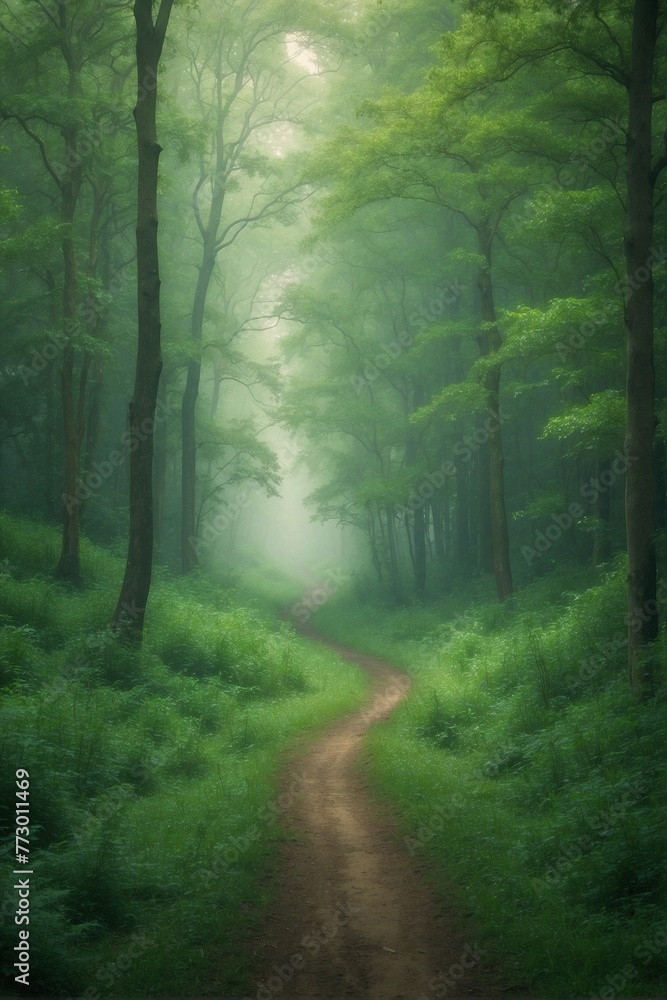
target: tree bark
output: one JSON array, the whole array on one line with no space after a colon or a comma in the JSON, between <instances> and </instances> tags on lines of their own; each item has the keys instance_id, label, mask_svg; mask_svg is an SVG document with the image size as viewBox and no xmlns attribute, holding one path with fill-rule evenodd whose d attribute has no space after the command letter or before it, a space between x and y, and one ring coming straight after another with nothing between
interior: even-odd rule
<instances>
[{"instance_id":1,"label":"tree bark","mask_svg":"<svg viewBox=\"0 0 667 1000\"><path fill-rule=\"evenodd\" d=\"M494 568L493 549L493 538L490 500L491 496L489 443L482 445L477 454L478 506L477 529L479 566L485 572L493 572Z\"/></svg>"},{"instance_id":2,"label":"tree bark","mask_svg":"<svg viewBox=\"0 0 667 1000\"><path fill-rule=\"evenodd\" d=\"M458 568L464 574L468 574L470 567L470 542L469 519L469 475L468 466L461 455L456 454L454 459L456 476L456 557Z\"/></svg>"},{"instance_id":3,"label":"tree bark","mask_svg":"<svg viewBox=\"0 0 667 1000\"><path fill-rule=\"evenodd\" d=\"M413 545L410 546L410 551L417 594L423 594L426 589L426 525L423 498L413 513L412 532ZM409 423L406 441L406 463L409 469L415 467L417 462L419 446L416 430ZM413 386L413 412L417 411L423 404L425 395L421 387L418 383Z\"/></svg>"},{"instance_id":4,"label":"tree bark","mask_svg":"<svg viewBox=\"0 0 667 1000\"><path fill-rule=\"evenodd\" d=\"M161 150L157 140L156 115L158 66L173 0L161 0L155 24L152 15L152 0L135 0L134 13L136 28L137 102L134 110L138 152L137 225L137 294L138 340L134 393L128 408L130 435L130 518L128 552L124 580L111 624L120 638L136 645L141 644L147 602L150 590L153 556L153 443L157 397L162 364L161 341L157 195L159 157Z\"/></svg>"},{"instance_id":5,"label":"tree bark","mask_svg":"<svg viewBox=\"0 0 667 1000\"><path fill-rule=\"evenodd\" d=\"M368 515L368 534L372 560L376 573L379 585L383 583L382 567L382 563L378 549L375 522L375 517L372 509L369 505L367 509Z\"/></svg>"},{"instance_id":6,"label":"tree bark","mask_svg":"<svg viewBox=\"0 0 667 1000\"><path fill-rule=\"evenodd\" d=\"M425 515L424 506L420 505L414 512L413 528L414 544L414 569L416 589L419 594L423 594L426 589L426 548Z\"/></svg>"},{"instance_id":7,"label":"tree bark","mask_svg":"<svg viewBox=\"0 0 667 1000\"><path fill-rule=\"evenodd\" d=\"M162 527L164 515L164 507L167 473L167 444L168 424L164 421L155 430L154 455L154 540L155 550L159 555L162 544ZM165 378L163 373L160 384L159 394L166 411L167 405L167 395Z\"/></svg>"},{"instance_id":8,"label":"tree bark","mask_svg":"<svg viewBox=\"0 0 667 1000\"><path fill-rule=\"evenodd\" d=\"M624 315L627 339L627 378L626 387L627 417L625 447L626 472L625 505L628 558L627 596L628 608L628 666L630 685L640 697L649 692L652 684L652 661L647 649L658 636L658 618L656 600L656 575L653 444L656 419L654 404L653 285L651 267L653 227L652 115L653 93L652 83L657 29L658 0L635 0L633 15L631 61L628 89L629 107L626 160L627 191L624 245L627 284Z\"/></svg>"},{"instance_id":9,"label":"tree bark","mask_svg":"<svg viewBox=\"0 0 667 1000\"><path fill-rule=\"evenodd\" d=\"M222 86L222 40L217 50L216 78L216 126L214 136L215 170L212 180L211 201L206 224L197 216L203 241L202 256L194 298L191 325L193 355L188 365L187 379L182 404L182 493L181 516L181 553L183 574L188 574L197 564L197 550L194 543L196 529L196 407L201 375L201 348L206 300L218 253L217 241L226 192L225 179L224 104ZM205 180L205 168L202 162L199 188Z\"/></svg>"},{"instance_id":10,"label":"tree bark","mask_svg":"<svg viewBox=\"0 0 667 1000\"><path fill-rule=\"evenodd\" d=\"M392 507L388 507L385 512L387 524L387 535L389 562L390 576L393 593L395 597L399 597L401 592L400 571L397 548L394 518L394 512Z\"/></svg>"},{"instance_id":11,"label":"tree bark","mask_svg":"<svg viewBox=\"0 0 667 1000\"><path fill-rule=\"evenodd\" d=\"M187 378L182 403L182 485L181 508L181 546L182 572L186 575L197 565L197 552L194 542L196 530L196 407L201 375L201 361L199 353L201 346L205 305L208 290L215 263L215 255L207 255L205 250L204 258L200 267L193 307L191 323L191 334L194 355L188 363Z\"/></svg>"},{"instance_id":12,"label":"tree bark","mask_svg":"<svg viewBox=\"0 0 667 1000\"><path fill-rule=\"evenodd\" d=\"M504 459L500 415L500 366L496 363L489 370L484 380L484 386L487 391L487 406L490 417L489 449L490 499L494 573L499 600L502 602L514 592L509 555L509 540L505 502L504 479ZM491 275L491 246L493 235L487 222L482 220L477 229L480 253L484 259L484 263L478 270L477 280L481 303L481 316L483 327L478 337L479 350L482 356L492 355L498 351L502 343L500 333L497 327Z\"/></svg>"}]
</instances>

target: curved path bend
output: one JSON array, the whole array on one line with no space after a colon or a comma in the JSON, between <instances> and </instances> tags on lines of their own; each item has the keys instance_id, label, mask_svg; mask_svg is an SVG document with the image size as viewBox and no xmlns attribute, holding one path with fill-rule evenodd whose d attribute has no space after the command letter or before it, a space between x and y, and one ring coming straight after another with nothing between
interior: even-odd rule
<instances>
[{"instance_id":1,"label":"curved path bend","mask_svg":"<svg viewBox=\"0 0 667 1000\"><path fill-rule=\"evenodd\" d=\"M295 791L281 822L293 831L294 837L281 845L280 888L268 911L266 925L250 947L258 970L249 1000L366 998L370 1000L440 1000L444 997L499 998L503 992L489 981L477 943L461 930L462 919L438 902L418 863L401 841L389 810L370 795L360 763L362 740L370 726L385 719L409 692L410 678L378 659L339 647L310 633L311 638L324 642L365 671L371 679L371 698L364 708L338 721L301 754L295 753L286 771L283 788Z\"/></svg>"}]
</instances>

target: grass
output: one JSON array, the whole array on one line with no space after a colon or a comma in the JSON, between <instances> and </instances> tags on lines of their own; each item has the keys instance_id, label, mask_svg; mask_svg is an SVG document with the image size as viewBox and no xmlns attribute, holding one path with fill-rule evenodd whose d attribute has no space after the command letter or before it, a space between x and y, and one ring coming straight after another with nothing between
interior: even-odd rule
<instances>
[{"instance_id":1,"label":"grass","mask_svg":"<svg viewBox=\"0 0 667 1000\"><path fill-rule=\"evenodd\" d=\"M248 607L239 594L201 574L182 581L158 572L147 619L144 649L139 657L118 647L105 630L124 569L120 560L88 544L83 545L84 590L72 590L49 579L58 543L55 531L2 513L0 517L0 558L10 570L0 577L4 627L0 633L0 756L2 760L0 826L8 844L14 825L14 772L19 767L30 771L31 863L38 885L31 898L31 985L43 995L102 997L239 995L248 991L252 969L241 945L261 919L266 880L282 830L277 781L284 755L297 734L315 734L326 722L360 704L367 686L361 673L326 649L312 646L257 605ZM14 986L10 956L16 941L14 892L5 884L0 904L1 973L8 988ZM13 863L13 842L4 861Z\"/></svg>"},{"instance_id":2,"label":"grass","mask_svg":"<svg viewBox=\"0 0 667 1000\"><path fill-rule=\"evenodd\" d=\"M335 597L317 613L316 626L334 638L402 665L414 676L413 694L388 723L368 735L375 791L398 805L407 847L430 861L441 893L474 918L489 958L510 991L542 997L657 996L667 977L667 936L665 832L665 687L661 677L656 698L641 706L627 692L624 646L613 638L623 634L624 566L605 572L578 573L576 581L566 571L543 578L516 595L510 606L499 607L482 582L443 601L397 608L369 597L362 585ZM659 649L664 662L664 627Z\"/></svg>"}]
</instances>

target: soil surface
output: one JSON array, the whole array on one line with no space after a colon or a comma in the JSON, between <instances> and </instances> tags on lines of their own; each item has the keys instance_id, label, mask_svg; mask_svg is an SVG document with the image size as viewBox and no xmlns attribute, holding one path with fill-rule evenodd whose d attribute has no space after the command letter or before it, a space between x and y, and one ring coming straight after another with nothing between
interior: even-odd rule
<instances>
[{"instance_id":1,"label":"soil surface","mask_svg":"<svg viewBox=\"0 0 667 1000\"><path fill-rule=\"evenodd\" d=\"M386 719L409 691L410 678L377 659L327 643L343 656L359 665L371 678L371 697L365 708L338 721L304 751L295 753L284 775L283 793L288 804L281 821L295 836L282 845L281 883L276 899L270 904L266 925L250 947L257 970L251 1000L272 1000L276 997L327 1000L355 997L373 1000L434 1000L445 997L502 997L473 937L461 930L465 921L437 900L416 857L411 855L398 832L389 809L370 794L364 778L362 740L369 727Z\"/></svg>"}]
</instances>

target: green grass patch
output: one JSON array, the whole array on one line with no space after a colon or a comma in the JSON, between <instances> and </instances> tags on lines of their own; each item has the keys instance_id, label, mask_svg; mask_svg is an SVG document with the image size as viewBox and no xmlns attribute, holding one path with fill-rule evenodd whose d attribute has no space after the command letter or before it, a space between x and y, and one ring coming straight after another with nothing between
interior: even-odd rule
<instances>
[{"instance_id":1,"label":"green grass patch","mask_svg":"<svg viewBox=\"0 0 667 1000\"><path fill-rule=\"evenodd\" d=\"M31 985L46 996L127 997L153 995L243 995L250 986L250 967L243 955L242 942L261 918L266 880L282 830L278 778L284 756L297 734L315 734L330 720L360 705L368 686L361 672L329 651L302 640L290 626L240 602L239 595L201 574L179 581L159 572L150 603L143 650L139 656L118 646L106 630L123 573L123 562L84 544L82 591L58 584L49 577L57 547L57 532L3 515L0 519L0 555L8 561L0 582L6 600L0 639L0 825L10 868L13 852L15 769L24 767L30 774L31 856L36 888L31 899ZM13 889L5 885L0 907L1 974L9 989L13 987L12 950L16 942Z\"/></svg>"},{"instance_id":2,"label":"green grass patch","mask_svg":"<svg viewBox=\"0 0 667 1000\"><path fill-rule=\"evenodd\" d=\"M610 572L581 574L575 582L566 572L539 580L502 607L478 590L428 604L399 608L367 598L359 587L340 594L319 610L313 624L336 639L404 666L415 678L412 694L387 723L368 735L376 791L399 806L407 848L430 859L442 897L456 896L461 910L472 915L490 960L509 989L542 997L580 997L614 989L616 996L656 997L667 977L667 871L664 835L667 820L665 747L667 735L664 680L659 676L656 698L642 705L631 700L626 681L624 634L624 566ZM664 626L658 652L664 663Z\"/></svg>"}]
</instances>

